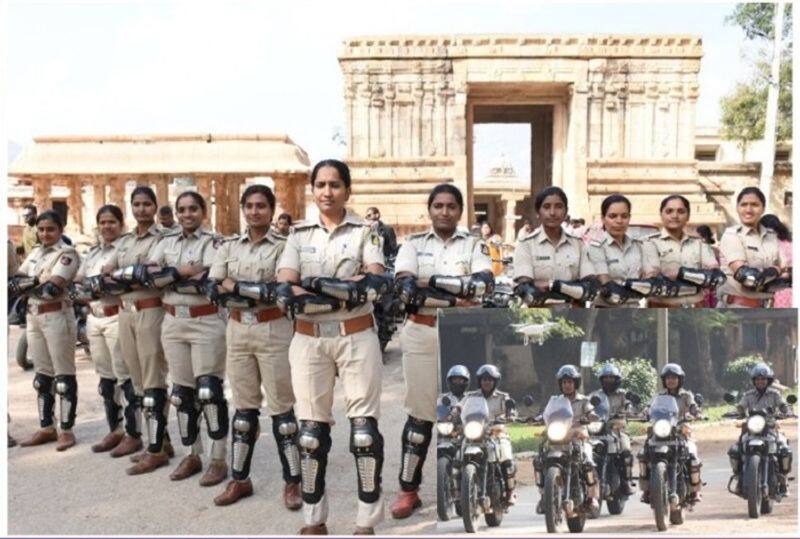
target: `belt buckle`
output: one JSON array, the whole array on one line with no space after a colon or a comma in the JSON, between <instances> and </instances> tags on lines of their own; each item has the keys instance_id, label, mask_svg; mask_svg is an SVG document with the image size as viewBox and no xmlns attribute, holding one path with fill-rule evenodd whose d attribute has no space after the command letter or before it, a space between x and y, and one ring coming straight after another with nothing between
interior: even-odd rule
<instances>
[{"instance_id":1,"label":"belt buckle","mask_svg":"<svg viewBox=\"0 0 800 539\"><path fill-rule=\"evenodd\" d=\"M320 322L317 324L318 330L318 336L322 338L331 338L338 337L342 335L341 330L341 323L337 321L338 322Z\"/></svg>"},{"instance_id":2,"label":"belt buckle","mask_svg":"<svg viewBox=\"0 0 800 539\"><path fill-rule=\"evenodd\" d=\"M181 318L191 318L190 310L190 306L186 305L175 305L174 307L175 313L174 317Z\"/></svg>"},{"instance_id":3,"label":"belt buckle","mask_svg":"<svg viewBox=\"0 0 800 539\"><path fill-rule=\"evenodd\" d=\"M105 316L105 310L104 306L100 305L101 306L94 306L91 308L92 314L94 317L99 318L104 318Z\"/></svg>"},{"instance_id":4,"label":"belt buckle","mask_svg":"<svg viewBox=\"0 0 800 539\"><path fill-rule=\"evenodd\" d=\"M135 300L122 300L122 307L126 312L130 312L134 313L138 311Z\"/></svg>"},{"instance_id":5,"label":"belt buckle","mask_svg":"<svg viewBox=\"0 0 800 539\"><path fill-rule=\"evenodd\" d=\"M240 311L241 315L241 323L248 324L254 324L258 322L257 313L251 310L244 310Z\"/></svg>"},{"instance_id":6,"label":"belt buckle","mask_svg":"<svg viewBox=\"0 0 800 539\"><path fill-rule=\"evenodd\" d=\"M39 308L38 304L36 304L29 302L28 307L28 313L34 315L34 316L39 314Z\"/></svg>"}]
</instances>

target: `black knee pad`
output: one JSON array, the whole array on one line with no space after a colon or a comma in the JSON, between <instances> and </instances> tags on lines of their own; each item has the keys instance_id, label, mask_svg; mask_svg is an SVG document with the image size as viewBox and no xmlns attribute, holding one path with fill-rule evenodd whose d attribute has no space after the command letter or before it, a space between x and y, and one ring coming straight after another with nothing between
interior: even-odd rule
<instances>
[{"instance_id":1,"label":"black knee pad","mask_svg":"<svg viewBox=\"0 0 800 539\"><path fill-rule=\"evenodd\" d=\"M325 476L327 464L327 457L331 447L330 424L305 420L300 423L298 442L301 458L301 473L302 479L301 486L303 503L314 504L319 502L325 490Z\"/></svg>"},{"instance_id":2,"label":"black knee pad","mask_svg":"<svg viewBox=\"0 0 800 539\"><path fill-rule=\"evenodd\" d=\"M402 446L401 465L399 475L399 482L403 491L415 491L420 485L422 478L422 471L432 437L433 423L409 416L402 432Z\"/></svg>"},{"instance_id":3,"label":"black knee pad","mask_svg":"<svg viewBox=\"0 0 800 539\"><path fill-rule=\"evenodd\" d=\"M367 503L375 503L379 498L381 491L381 478L383 459L383 438L378 429L377 419L370 417L356 417L350 419L351 423L350 450L355 458L358 477L358 496L361 501Z\"/></svg>"},{"instance_id":4,"label":"black knee pad","mask_svg":"<svg viewBox=\"0 0 800 539\"><path fill-rule=\"evenodd\" d=\"M141 408L141 402L142 398L136 396L134 388L131 379L127 379L121 384L121 388L126 401L123 413L125 421L125 430L128 435L137 438L141 436L140 414Z\"/></svg>"},{"instance_id":5,"label":"black knee pad","mask_svg":"<svg viewBox=\"0 0 800 539\"><path fill-rule=\"evenodd\" d=\"M199 434L200 409L195 397L195 388L173 384L170 396L170 402L175 406L181 439L183 446L189 446L195 443Z\"/></svg>"},{"instance_id":6,"label":"black knee pad","mask_svg":"<svg viewBox=\"0 0 800 539\"><path fill-rule=\"evenodd\" d=\"M728 452L729 462L733 473L739 473L741 470L741 455L738 442L729 446Z\"/></svg>"},{"instance_id":7,"label":"black knee pad","mask_svg":"<svg viewBox=\"0 0 800 539\"><path fill-rule=\"evenodd\" d=\"M116 401L116 379L100 378L98 385L98 392L103 399L106 418L111 432L116 430L122 420L122 407Z\"/></svg>"},{"instance_id":8,"label":"black knee pad","mask_svg":"<svg viewBox=\"0 0 800 539\"><path fill-rule=\"evenodd\" d=\"M148 426L148 452L157 453L162 450L166 427L167 420L164 413L167 402L167 393L166 389L160 388L150 388L144 390L144 396L142 400L143 410Z\"/></svg>"},{"instance_id":9,"label":"black knee pad","mask_svg":"<svg viewBox=\"0 0 800 539\"><path fill-rule=\"evenodd\" d=\"M233 479L241 481L248 478L254 446L259 435L259 410L255 409L247 409L245 410L237 410L233 416L232 425L232 453L231 458Z\"/></svg>"},{"instance_id":10,"label":"black knee pad","mask_svg":"<svg viewBox=\"0 0 800 539\"><path fill-rule=\"evenodd\" d=\"M219 440L224 438L228 434L229 424L228 409L227 402L224 396L223 380L215 376L201 376L197 378L197 397L204 416L205 416L209 437L214 440Z\"/></svg>"},{"instance_id":11,"label":"black knee pad","mask_svg":"<svg viewBox=\"0 0 800 539\"><path fill-rule=\"evenodd\" d=\"M279 457L281 462L284 482L297 483L300 481L300 461L299 450L297 444L297 439L299 427L295 416L292 409L284 413L272 416L272 430L278 446Z\"/></svg>"},{"instance_id":12,"label":"black knee pad","mask_svg":"<svg viewBox=\"0 0 800 539\"><path fill-rule=\"evenodd\" d=\"M792 467L793 457L792 451L788 443L784 443L779 446L779 460L781 471L784 475L788 475L792 471Z\"/></svg>"},{"instance_id":13,"label":"black knee pad","mask_svg":"<svg viewBox=\"0 0 800 539\"><path fill-rule=\"evenodd\" d=\"M55 377L55 392L59 395L60 407L60 426L64 431L72 428L74 424L76 415L78 398L78 389L76 375L59 375Z\"/></svg>"},{"instance_id":14,"label":"black knee pad","mask_svg":"<svg viewBox=\"0 0 800 539\"><path fill-rule=\"evenodd\" d=\"M54 378L41 373L36 373L33 380L33 386L37 393L37 406L40 422L40 427L45 428L53 425L53 419L55 402L54 391Z\"/></svg>"}]
</instances>

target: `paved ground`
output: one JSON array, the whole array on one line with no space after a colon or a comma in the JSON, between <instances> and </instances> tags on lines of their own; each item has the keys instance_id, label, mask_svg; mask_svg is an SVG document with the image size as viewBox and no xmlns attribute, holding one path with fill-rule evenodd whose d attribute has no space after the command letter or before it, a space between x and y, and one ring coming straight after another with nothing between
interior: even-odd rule
<instances>
[{"instance_id":1,"label":"paved ground","mask_svg":"<svg viewBox=\"0 0 800 539\"><path fill-rule=\"evenodd\" d=\"M765 533L797 536L798 530L797 508L798 504L796 480L790 482L790 495L779 504L775 504L774 514L756 519L748 519L746 501L727 492L726 487L731 472L727 456L727 448L738 433L729 423L698 429L699 452L704 461L703 480L707 483L703 491L703 501L690 513L686 513L685 524L678 526L670 525L667 533L696 535L709 534L720 537L738 534L751 536ZM533 483L532 465L529 459L518 462L519 475L518 502L505 517L500 527L489 529L481 519L478 534L509 536L546 533L544 517L535 513L535 508L539 498L538 490ZM638 491L636 496L629 499L622 515L610 517L604 505L600 518L593 520L588 520L584 529L585 533L614 534L658 534L650 507L638 501ZM465 535L461 519L437 523L437 533ZM793 451L797 455L797 429L796 424L783 426L792 441Z\"/></svg>"},{"instance_id":2,"label":"paved ground","mask_svg":"<svg viewBox=\"0 0 800 539\"><path fill-rule=\"evenodd\" d=\"M90 359L78 357L79 403L76 431L79 444L65 453L57 453L53 444L35 448L10 448L8 455L8 530L10 534L78 534L83 535L136 534L201 535L294 534L302 525L302 515L284 510L281 499L282 485L280 468L269 420L262 417L262 431L251 466L255 495L230 507L218 508L211 502L224 486L205 488L197 484L198 476L176 483L167 476L180 459L149 475L130 477L125 474L128 459L112 459L106 454L92 454L90 446L107 432L101 401L96 390L97 380ZM391 519L388 507L398 488L397 479L400 456L399 442L405 418L402 406L403 385L399 347L395 338L387 350L389 360L385 366L381 427L387 446L384 476L386 519L377 529L378 534L435 534L435 443L426 466L422 495L424 506L415 516L401 522ZM331 504L331 517L328 523L331 533L348 534L353 530L356 505L356 477L353 458L348 449L349 425L343 413L341 392L337 390L336 425L333 430L334 447L330 455L327 477L327 489ZM10 432L18 439L25 438L38 427L31 372L23 372L10 356L9 361L8 397L11 417ZM19 329L13 326L8 350L15 350ZM170 425L172 440L179 440L173 412ZM177 448L180 457L184 448Z\"/></svg>"}]
</instances>

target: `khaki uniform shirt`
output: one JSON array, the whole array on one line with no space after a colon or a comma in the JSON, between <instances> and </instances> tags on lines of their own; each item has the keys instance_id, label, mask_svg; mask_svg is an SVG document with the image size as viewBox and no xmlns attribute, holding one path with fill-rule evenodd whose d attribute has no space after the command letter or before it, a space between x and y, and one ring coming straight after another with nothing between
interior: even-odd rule
<instances>
[{"instance_id":1,"label":"khaki uniform shirt","mask_svg":"<svg viewBox=\"0 0 800 539\"><path fill-rule=\"evenodd\" d=\"M576 391L571 398L568 397L571 403L573 414L573 428L581 428L585 426L580 425L580 420L587 418L588 414L594 411L594 407L587 396Z\"/></svg>"},{"instance_id":2,"label":"khaki uniform shirt","mask_svg":"<svg viewBox=\"0 0 800 539\"><path fill-rule=\"evenodd\" d=\"M163 239L163 233L155 222L143 235L139 236L136 229L121 236L115 243L116 250L107 263L110 269L123 268L137 264L144 264L151 259L150 254L154 248ZM119 296L122 301L137 301L142 299L161 296L161 290L149 288L140 288Z\"/></svg>"},{"instance_id":3,"label":"khaki uniform shirt","mask_svg":"<svg viewBox=\"0 0 800 539\"><path fill-rule=\"evenodd\" d=\"M696 403L692 392L681 387L677 395L672 395L672 396L676 398L678 405L678 420L682 419L690 412L693 407L696 407ZM665 389L659 394L664 395L670 395L670 393Z\"/></svg>"},{"instance_id":4,"label":"khaki uniform shirt","mask_svg":"<svg viewBox=\"0 0 800 539\"><path fill-rule=\"evenodd\" d=\"M648 236L643 243L644 274L661 273L668 271L677 271L681 266L698 269L710 269L720 267L710 246L700 239L696 237L684 234L680 242L670 236L666 229L662 229L661 232Z\"/></svg>"},{"instance_id":5,"label":"khaki uniform shirt","mask_svg":"<svg viewBox=\"0 0 800 539\"><path fill-rule=\"evenodd\" d=\"M320 221L306 221L295 223L293 232L289 236L276 270L288 269L298 272L301 278L319 276L325 277L346 278L354 276L362 272L364 268L372 264L384 265L384 259L381 238L364 224L362 220L348 212L341 223L330 234ZM343 310L312 315L301 314L297 318L312 321L340 321L361 316L372 312L373 306L370 301L349 311Z\"/></svg>"},{"instance_id":6,"label":"khaki uniform shirt","mask_svg":"<svg viewBox=\"0 0 800 539\"><path fill-rule=\"evenodd\" d=\"M489 397L485 397L482 390L478 389L465 393L464 398L472 396L480 396L486 399L489 412L489 420L505 419L507 413L506 406L506 401L510 398L509 394L495 389Z\"/></svg>"},{"instance_id":7,"label":"khaki uniform shirt","mask_svg":"<svg viewBox=\"0 0 800 539\"><path fill-rule=\"evenodd\" d=\"M420 280L428 280L432 275L465 276L484 271L492 272L492 264L487 246L484 241L458 229L448 240L444 241L432 229L427 232L409 235L400 248L395 261L395 275L405 271ZM422 314L436 314L436 308L420 308L418 312Z\"/></svg>"},{"instance_id":8,"label":"khaki uniform shirt","mask_svg":"<svg viewBox=\"0 0 800 539\"><path fill-rule=\"evenodd\" d=\"M37 232L37 228L34 224L34 226L26 226L23 231L22 238L22 245L25 256L28 256L37 245L39 244Z\"/></svg>"},{"instance_id":9,"label":"khaki uniform shirt","mask_svg":"<svg viewBox=\"0 0 800 539\"><path fill-rule=\"evenodd\" d=\"M204 228L199 228L187 236L184 232L169 234L155 247L150 256L150 261L154 262L160 266L165 266L177 268L184 265L199 265L205 267L210 267L215 259L219 237ZM183 294L168 288L164 290L164 302L171 305L203 305L211 303L205 295L197 294Z\"/></svg>"},{"instance_id":10,"label":"khaki uniform shirt","mask_svg":"<svg viewBox=\"0 0 800 539\"><path fill-rule=\"evenodd\" d=\"M771 266L787 267L787 263L780 250L777 235L773 230L760 226L756 229L742 225L736 225L725 230L720 241L720 256L723 271L728 275L728 279L721 289L722 294L729 294L758 299L772 298L772 294L760 293L746 289L732 277L734 272L730 269L730 264L737 261L742 261L747 266L761 270Z\"/></svg>"},{"instance_id":11,"label":"khaki uniform shirt","mask_svg":"<svg viewBox=\"0 0 800 539\"><path fill-rule=\"evenodd\" d=\"M95 276L103 273L103 268L107 267L116 250L115 244L108 244L100 243L89 250L83 259L75 278L76 281L80 281L87 277ZM101 305L120 305L119 296L107 295L89 304L94 314Z\"/></svg>"},{"instance_id":12,"label":"khaki uniform shirt","mask_svg":"<svg viewBox=\"0 0 800 539\"><path fill-rule=\"evenodd\" d=\"M619 388L613 392L605 394L609 402L609 415L612 416L616 414L624 413L627 411L629 403L625 395L627 393L622 389ZM591 393L589 397L590 398L595 395L601 397L604 392L601 388Z\"/></svg>"},{"instance_id":13,"label":"khaki uniform shirt","mask_svg":"<svg viewBox=\"0 0 800 539\"><path fill-rule=\"evenodd\" d=\"M737 406L738 412L743 413L749 410L757 410L764 411L767 407L771 407L775 413L779 412L784 413L788 410L788 405L783 399L780 392L776 389L772 387L767 387L764 393L760 393L755 388L747 391L742 396Z\"/></svg>"},{"instance_id":14,"label":"khaki uniform shirt","mask_svg":"<svg viewBox=\"0 0 800 539\"><path fill-rule=\"evenodd\" d=\"M525 276L536 280L575 280L591 272L589 263L583 243L580 239L563 232L557 243L553 244L550 240L542 227L538 227L532 234L519 241L515 251L513 260L515 280Z\"/></svg>"},{"instance_id":15,"label":"khaki uniform shirt","mask_svg":"<svg viewBox=\"0 0 800 539\"><path fill-rule=\"evenodd\" d=\"M40 283L48 282L52 277L62 277L67 283L73 280L79 268L80 258L74 247L67 244L60 238L54 245L47 247L41 245L33 249L18 270L18 274L30 277L38 277ZM29 302L34 305L67 299L66 286L60 295L52 300L43 300L34 296L29 296Z\"/></svg>"},{"instance_id":16,"label":"khaki uniform shirt","mask_svg":"<svg viewBox=\"0 0 800 539\"><path fill-rule=\"evenodd\" d=\"M639 240L635 240L626 235L622 247L617 243L609 233L605 232L601 240L592 240L586 248L589 264L588 272L580 274L582 278L588 275L608 275L610 279L623 285L626 279L637 279L643 276L643 253L642 244ZM612 306L599 294L594 301L594 305L606 307ZM640 302L636 299L630 299L625 303L635 306Z\"/></svg>"},{"instance_id":17,"label":"khaki uniform shirt","mask_svg":"<svg viewBox=\"0 0 800 539\"><path fill-rule=\"evenodd\" d=\"M269 230L266 235L255 243L252 243L247 232L240 237L224 242L220 245L210 269L209 278L218 281L229 278L235 281L260 282L272 282L276 280L277 264L286 244L286 238L278 234L273 230Z\"/></svg>"}]
</instances>

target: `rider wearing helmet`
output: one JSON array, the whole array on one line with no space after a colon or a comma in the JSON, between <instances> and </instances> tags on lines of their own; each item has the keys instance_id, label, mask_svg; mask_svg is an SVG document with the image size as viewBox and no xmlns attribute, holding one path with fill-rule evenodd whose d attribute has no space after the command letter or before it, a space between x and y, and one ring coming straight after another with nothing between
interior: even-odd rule
<instances>
[{"instance_id":1,"label":"rider wearing helmet","mask_svg":"<svg viewBox=\"0 0 800 539\"><path fill-rule=\"evenodd\" d=\"M516 410L513 404L514 402L507 393L498 390L497 387L501 377L500 371L495 365L485 364L476 371L479 388L466 394L465 396L482 396L486 399L489 412L489 420L501 420L510 419L516 416ZM516 470L511 442L507 432L503 428L497 435L500 445L500 464L505 474L508 487L506 498L509 504L513 505L515 501L514 491Z\"/></svg>"},{"instance_id":2,"label":"rider wearing helmet","mask_svg":"<svg viewBox=\"0 0 800 539\"><path fill-rule=\"evenodd\" d=\"M660 374L663 390L660 394L674 396L677 402L679 420L689 416L697 419L702 418L702 413L694 398L694 394L683 387L685 373L682 367L675 363L668 363L663 368ZM689 466L690 478L689 484L690 494L690 499L694 501L700 501L700 491L702 484L700 473L702 463L699 458L695 441L691 439L691 432L686 425L687 432L686 445L690 458ZM649 467L645 458L644 449L637 455L641 465L639 483L643 493L642 502L649 503Z\"/></svg>"},{"instance_id":3,"label":"rider wearing helmet","mask_svg":"<svg viewBox=\"0 0 800 539\"><path fill-rule=\"evenodd\" d=\"M774 377L774 371L766 364L762 362L751 367L750 376L754 388L745 392L736 406L737 410L741 417L746 417L748 411L766 411L769 407L777 414L787 416L792 412L789 405L783 398L779 390L773 387ZM777 431L777 444L780 466L779 474L780 484L785 493L786 484L786 478L792 467L792 453L785 436L782 432ZM732 469L735 476L739 476L741 472L741 459L739 447L741 439L740 435L740 441L730 447L728 453ZM741 482L737 479L735 488L737 493L741 492Z\"/></svg>"},{"instance_id":4,"label":"rider wearing helmet","mask_svg":"<svg viewBox=\"0 0 800 539\"><path fill-rule=\"evenodd\" d=\"M601 388L592 393L589 397L605 395L609 404L609 417L619 414L624 414L628 412L632 404L626 397L626 392L620 388L622 377L620 369L612 363L605 363L599 374L599 380L601 384ZM629 495L634 494L630 483L632 479L633 457L631 450L630 437L622 427L618 432L621 451L619 455L623 460L625 465L623 469L625 476L621 486L624 494Z\"/></svg>"},{"instance_id":5,"label":"rider wearing helmet","mask_svg":"<svg viewBox=\"0 0 800 539\"><path fill-rule=\"evenodd\" d=\"M448 392L440 396L440 401L445 397L449 398L450 402L454 405L461 401L469 385L470 379L470 371L463 365L455 365L449 369L446 378Z\"/></svg>"}]
</instances>

